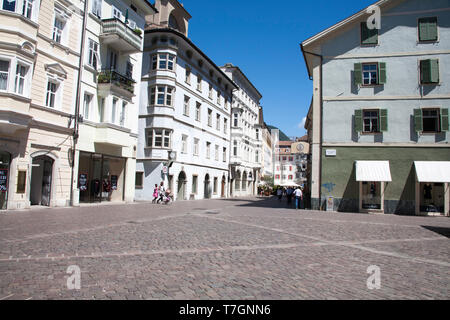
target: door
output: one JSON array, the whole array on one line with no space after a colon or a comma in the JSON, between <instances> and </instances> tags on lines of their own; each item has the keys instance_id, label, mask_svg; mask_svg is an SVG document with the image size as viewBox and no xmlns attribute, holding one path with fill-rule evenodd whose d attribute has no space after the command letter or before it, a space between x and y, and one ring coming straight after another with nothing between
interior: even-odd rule
<instances>
[{"instance_id":1,"label":"door","mask_svg":"<svg viewBox=\"0 0 450 320\"><path fill-rule=\"evenodd\" d=\"M185 200L185 192L186 176L184 172L180 172L178 179L177 192L177 200Z\"/></svg>"},{"instance_id":2,"label":"door","mask_svg":"<svg viewBox=\"0 0 450 320\"><path fill-rule=\"evenodd\" d=\"M221 191L221 197L224 198L225 198L225 190L226 178L224 177L222 178Z\"/></svg>"},{"instance_id":3,"label":"door","mask_svg":"<svg viewBox=\"0 0 450 320\"><path fill-rule=\"evenodd\" d=\"M10 164L11 158L10 154L6 152L0 151L0 210L6 210L7 208L8 192L8 182L10 171Z\"/></svg>"},{"instance_id":4,"label":"door","mask_svg":"<svg viewBox=\"0 0 450 320\"><path fill-rule=\"evenodd\" d=\"M205 176L204 185L204 197L205 199L209 199L211 194L210 189L210 178L208 174Z\"/></svg>"},{"instance_id":5,"label":"door","mask_svg":"<svg viewBox=\"0 0 450 320\"><path fill-rule=\"evenodd\" d=\"M53 166L54 160L47 156L38 156L33 159L32 164L31 187L30 197L30 201L31 205L35 205L50 206L51 201L52 183L53 170Z\"/></svg>"}]
</instances>

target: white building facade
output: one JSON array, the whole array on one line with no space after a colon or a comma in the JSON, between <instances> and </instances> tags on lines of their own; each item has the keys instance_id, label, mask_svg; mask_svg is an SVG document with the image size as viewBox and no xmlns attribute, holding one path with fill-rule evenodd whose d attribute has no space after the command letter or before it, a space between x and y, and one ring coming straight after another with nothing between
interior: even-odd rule
<instances>
[{"instance_id":1,"label":"white building facade","mask_svg":"<svg viewBox=\"0 0 450 320\"><path fill-rule=\"evenodd\" d=\"M232 121L231 126L231 148L230 169L232 182L231 185L231 197L255 195L261 178L261 171L263 159L263 137L262 128L260 125L260 101L263 96L259 92L238 67L231 64L227 64L221 68L233 81L237 85L239 89L233 92L233 106L231 112Z\"/></svg>"},{"instance_id":2,"label":"white building facade","mask_svg":"<svg viewBox=\"0 0 450 320\"><path fill-rule=\"evenodd\" d=\"M119 202L134 202L136 157L138 129L138 110L140 91L140 83L142 66L143 36L146 22L144 17L155 14L156 10L147 0L133 1L112 1L90 0L88 7L88 15L84 41L85 48L82 58L82 66L79 115L81 119L78 130L79 137L75 154L74 197L73 202L75 206L80 203Z\"/></svg>"},{"instance_id":3,"label":"white building facade","mask_svg":"<svg viewBox=\"0 0 450 320\"><path fill-rule=\"evenodd\" d=\"M176 201L227 197L229 195L230 119L232 92L236 88L233 82L198 48L187 37L187 27L190 16L178 1L169 1L165 3L156 0L155 6L160 13L151 19L150 27L145 33L145 42L140 100L139 121L139 137L137 155L136 184L136 201L152 201L154 186L162 182L172 191Z\"/></svg>"}]
</instances>

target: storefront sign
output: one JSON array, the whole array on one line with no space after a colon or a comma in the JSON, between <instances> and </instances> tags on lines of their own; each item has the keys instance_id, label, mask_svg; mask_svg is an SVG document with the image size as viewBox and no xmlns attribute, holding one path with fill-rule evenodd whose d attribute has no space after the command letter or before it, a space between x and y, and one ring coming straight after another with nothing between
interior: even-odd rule
<instances>
[{"instance_id":1,"label":"storefront sign","mask_svg":"<svg viewBox=\"0 0 450 320\"><path fill-rule=\"evenodd\" d=\"M6 169L0 169L0 192L5 193L3 192L7 192L8 186L8 170Z\"/></svg>"},{"instance_id":2,"label":"storefront sign","mask_svg":"<svg viewBox=\"0 0 450 320\"><path fill-rule=\"evenodd\" d=\"M80 174L79 177L79 187L80 191L86 191L88 186L88 181L87 174Z\"/></svg>"},{"instance_id":3,"label":"storefront sign","mask_svg":"<svg viewBox=\"0 0 450 320\"><path fill-rule=\"evenodd\" d=\"M117 190L118 188L118 176L114 175L112 175L111 178L111 190Z\"/></svg>"}]
</instances>

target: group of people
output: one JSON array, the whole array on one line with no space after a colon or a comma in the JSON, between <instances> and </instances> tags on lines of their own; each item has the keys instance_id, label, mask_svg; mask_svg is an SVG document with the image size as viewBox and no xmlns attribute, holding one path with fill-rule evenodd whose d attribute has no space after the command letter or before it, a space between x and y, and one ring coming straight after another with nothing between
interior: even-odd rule
<instances>
[{"instance_id":1,"label":"group of people","mask_svg":"<svg viewBox=\"0 0 450 320\"><path fill-rule=\"evenodd\" d=\"M277 190L277 196L280 202L282 201L283 196L285 196L286 197L288 206L292 206L292 200L294 197L295 201L295 209L304 209L304 196L302 188L298 186L299 187L293 188L295 187L279 188Z\"/></svg>"},{"instance_id":2,"label":"group of people","mask_svg":"<svg viewBox=\"0 0 450 320\"><path fill-rule=\"evenodd\" d=\"M158 204L162 202L163 203L167 203L172 201L172 199L171 190L169 189L166 190L164 186L164 182L161 182L159 186L156 183L153 193L153 198L152 203L156 203Z\"/></svg>"}]
</instances>

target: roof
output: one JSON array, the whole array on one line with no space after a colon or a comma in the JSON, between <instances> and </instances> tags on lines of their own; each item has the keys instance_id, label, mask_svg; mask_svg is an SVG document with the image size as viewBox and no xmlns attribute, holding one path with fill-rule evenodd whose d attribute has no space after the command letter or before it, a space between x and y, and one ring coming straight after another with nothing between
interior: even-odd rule
<instances>
[{"instance_id":1,"label":"roof","mask_svg":"<svg viewBox=\"0 0 450 320\"><path fill-rule=\"evenodd\" d=\"M389 161L356 161L356 181L361 182L391 182L392 180L389 163Z\"/></svg>"},{"instance_id":2,"label":"roof","mask_svg":"<svg viewBox=\"0 0 450 320\"><path fill-rule=\"evenodd\" d=\"M287 135L279 129L276 127L271 125L267 125L267 127L271 133L273 129L274 130L279 130L279 140L282 141L291 141Z\"/></svg>"},{"instance_id":3,"label":"roof","mask_svg":"<svg viewBox=\"0 0 450 320\"><path fill-rule=\"evenodd\" d=\"M234 66L232 63L228 63L221 67L222 68L231 68L237 70L241 75L250 85L256 92L259 96L261 100L262 97L262 94L261 94L247 77L238 66Z\"/></svg>"},{"instance_id":4,"label":"roof","mask_svg":"<svg viewBox=\"0 0 450 320\"><path fill-rule=\"evenodd\" d=\"M435 183L450 183L450 161L417 161L414 163L416 168L417 180L418 182Z\"/></svg>"},{"instance_id":5,"label":"roof","mask_svg":"<svg viewBox=\"0 0 450 320\"><path fill-rule=\"evenodd\" d=\"M279 141L278 146L291 146L294 142L292 141Z\"/></svg>"},{"instance_id":6,"label":"roof","mask_svg":"<svg viewBox=\"0 0 450 320\"><path fill-rule=\"evenodd\" d=\"M158 29L151 29L145 30L145 34L160 33L165 33L163 32L175 34L180 37L185 41L194 49L199 53L201 54L203 58L209 62L228 82L237 89L239 89L238 88L234 82L214 63L206 54L202 51L188 38L183 34L178 31L175 30L170 28L162 28Z\"/></svg>"}]
</instances>

